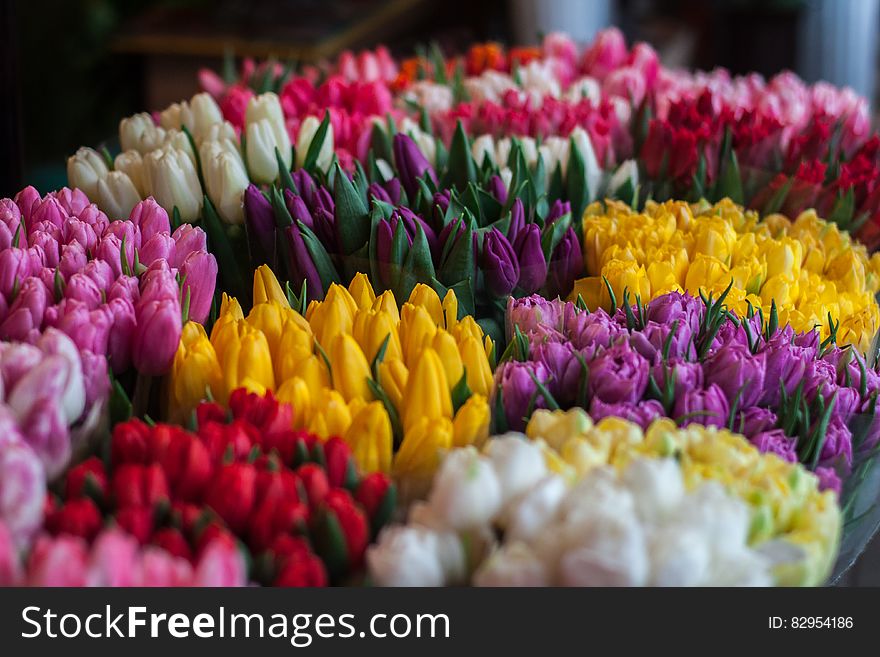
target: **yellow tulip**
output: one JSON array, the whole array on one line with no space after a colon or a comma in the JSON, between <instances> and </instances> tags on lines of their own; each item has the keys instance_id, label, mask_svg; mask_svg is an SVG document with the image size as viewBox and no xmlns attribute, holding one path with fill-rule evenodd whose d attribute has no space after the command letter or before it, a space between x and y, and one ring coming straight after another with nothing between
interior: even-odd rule
<instances>
[{"instance_id":1,"label":"yellow tulip","mask_svg":"<svg viewBox=\"0 0 880 657\"><path fill-rule=\"evenodd\" d=\"M484 345L470 334L458 343L462 360L466 373L466 378L468 386L473 393L488 397L492 384L492 374Z\"/></svg>"},{"instance_id":2,"label":"yellow tulip","mask_svg":"<svg viewBox=\"0 0 880 657\"><path fill-rule=\"evenodd\" d=\"M453 415L450 392L443 365L437 353L432 348L425 348L410 373L403 402L402 423L405 432L423 418L434 420L445 418L451 419Z\"/></svg>"},{"instance_id":3,"label":"yellow tulip","mask_svg":"<svg viewBox=\"0 0 880 657\"><path fill-rule=\"evenodd\" d=\"M363 350L368 361L372 362L383 343L387 337L388 341L385 353L385 358L401 358L403 353L396 325L391 315L385 311L369 310L359 310L354 319L352 330L353 336Z\"/></svg>"},{"instance_id":4,"label":"yellow tulip","mask_svg":"<svg viewBox=\"0 0 880 657\"><path fill-rule=\"evenodd\" d=\"M451 288L444 297L442 304L444 318L444 322L443 326L450 331L454 328L458 321L458 302L457 297ZM880 281L880 276L878 276L878 281Z\"/></svg>"},{"instance_id":5,"label":"yellow tulip","mask_svg":"<svg viewBox=\"0 0 880 657\"><path fill-rule=\"evenodd\" d=\"M402 486L403 497L415 496L425 491L439 465L444 452L452 447L453 433L453 423L448 417L432 420L422 416L410 429L405 431L399 450L394 458L392 471L394 476Z\"/></svg>"},{"instance_id":6,"label":"yellow tulip","mask_svg":"<svg viewBox=\"0 0 880 657\"><path fill-rule=\"evenodd\" d=\"M330 345L328 353L334 389L338 391L347 402L355 398L371 400L373 396L368 383L371 376L369 363L360 347L352 336L348 333L336 335Z\"/></svg>"},{"instance_id":7,"label":"yellow tulip","mask_svg":"<svg viewBox=\"0 0 880 657\"><path fill-rule=\"evenodd\" d=\"M240 305L235 297L230 297L224 291L222 298L220 312L211 332L211 341L215 342L215 335L221 331L229 324L245 319Z\"/></svg>"},{"instance_id":8,"label":"yellow tulip","mask_svg":"<svg viewBox=\"0 0 880 657\"><path fill-rule=\"evenodd\" d=\"M174 419L181 421L202 400L206 398L208 392L213 395L220 394L222 387L222 375L215 350L208 338L202 325L189 321L184 325L172 368L170 392L171 413Z\"/></svg>"},{"instance_id":9,"label":"yellow tulip","mask_svg":"<svg viewBox=\"0 0 880 657\"><path fill-rule=\"evenodd\" d=\"M344 436L352 421L349 407L338 391L327 388L322 388L316 393L312 393L312 416L307 427L308 431L324 438L335 436Z\"/></svg>"},{"instance_id":10,"label":"yellow tulip","mask_svg":"<svg viewBox=\"0 0 880 657\"><path fill-rule=\"evenodd\" d=\"M302 363L314 355L314 338L309 330L304 330L296 321L287 321L282 327L280 339L276 350L275 367L276 376L280 380L285 380L290 377L299 374Z\"/></svg>"},{"instance_id":11,"label":"yellow tulip","mask_svg":"<svg viewBox=\"0 0 880 657\"><path fill-rule=\"evenodd\" d=\"M595 310L602 307L603 302L607 305L607 294L603 280L596 276L590 276L575 281L569 300L575 303L580 297L588 308Z\"/></svg>"},{"instance_id":12,"label":"yellow tulip","mask_svg":"<svg viewBox=\"0 0 880 657\"><path fill-rule=\"evenodd\" d=\"M391 291L387 290L378 296L377 297L373 304L372 309L376 311L384 311L390 316L397 326L400 322L400 314L395 297Z\"/></svg>"},{"instance_id":13,"label":"yellow tulip","mask_svg":"<svg viewBox=\"0 0 880 657\"><path fill-rule=\"evenodd\" d=\"M436 291L427 285L419 282L414 288L407 302L423 308L427 311L436 326L444 326L443 308L439 297Z\"/></svg>"},{"instance_id":14,"label":"yellow tulip","mask_svg":"<svg viewBox=\"0 0 880 657\"><path fill-rule=\"evenodd\" d=\"M431 343L431 346L440 358L450 388L454 387L459 381L464 373L464 369L460 353L455 340L451 334L443 329L438 329Z\"/></svg>"},{"instance_id":15,"label":"yellow tulip","mask_svg":"<svg viewBox=\"0 0 880 657\"><path fill-rule=\"evenodd\" d=\"M635 262L612 260L603 270L603 274L614 291L618 305L622 303L624 291L628 291L630 302L634 304L637 294L644 301L650 299L651 290L650 285L645 267ZM603 299L607 298L607 302L601 306L607 308L610 304L610 296L605 288ZM603 280L603 288L605 287Z\"/></svg>"},{"instance_id":16,"label":"yellow tulip","mask_svg":"<svg viewBox=\"0 0 880 657\"><path fill-rule=\"evenodd\" d=\"M238 387L243 386L246 380L250 389L274 389L274 376L269 345L263 333L250 327L243 319L230 327L222 335L222 343L215 345L224 383L221 401L225 404L230 393Z\"/></svg>"},{"instance_id":17,"label":"yellow tulip","mask_svg":"<svg viewBox=\"0 0 880 657\"><path fill-rule=\"evenodd\" d=\"M479 448L489 438L490 410L486 396L474 394L464 403L455 415L453 422L453 444L456 448L472 444Z\"/></svg>"},{"instance_id":18,"label":"yellow tulip","mask_svg":"<svg viewBox=\"0 0 880 657\"><path fill-rule=\"evenodd\" d=\"M377 400L364 406L354 417L348 429L342 438L351 448L356 464L361 472L378 472L391 473L393 438L391 424L387 413L382 403Z\"/></svg>"},{"instance_id":19,"label":"yellow tulip","mask_svg":"<svg viewBox=\"0 0 880 657\"><path fill-rule=\"evenodd\" d=\"M403 400L409 375L408 369L400 358L384 359L378 366L378 372L379 382L382 388L389 398L395 408L399 410L403 408Z\"/></svg>"},{"instance_id":20,"label":"yellow tulip","mask_svg":"<svg viewBox=\"0 0 880 657\"><path fill-rule=\"evenodd\" d=\"M366 310L371 308L376 299L375 293L367 275L363 273L357 273L352 280L348 287L349 292L356 305L359 310Z\"/></svg>"},{"instance_id":21,"label":"yellow tulip","mask_svg":"<svg viewBox=\"0 0 880 657\"><path fill-rule=\"evenodd\" d=\"M421 351L430 344L437 331L437 326L423 307L407 303L402 307L399 334L405 362L409 368L413 368L420 356Z\"/></svg>"},{"instance_id":22,"label":"yellow tulip","mask_svg":"<svg viewBox=\"0 0 880 657\"><path fill-rule=\"evenodd\" d=\"M684 288L694 296L701 290L710 290L720 286L723 290L731 280L727 265L715 257L700 253L695 255L689 266Z\"/></svg>"},{"instance_id":23,"label":"yellow tulip","mask_svg":"<svg viewBox=\"0 0 880 657\"><path fill-rule=\"evenodd\" d=\"M737 242L737 233L729 222L717 217L709 217L697 223L695 233L695 248L697 252L714 257L723 262L729 264Z\"/></svg>"},{"instance_id":24,"label":"yellow tulip","mask_svg":"<svg viewBox=\"0 0 880 657\"><path fill-rule=\"evenodd\" d=\"M277 390L276 396L279 401L290 404L293 410L293 428L298 429L303 429L308 425L311 415L312 407L312 403L309 385L301 378L295 376L285 381Z\"/></svg>"},{"instance_id":25,"label":"yellow tulip","mask_svg":"<svg viewBox=\"0 0 880 657\"><path fill-rule=\"evenodd\" d=\"M273 358L273 362L277 362L280 355L280 345L283 327L287 321L296 322L296 318L300 316L288 306L283 305L274 300L254 305L246 320L250 326L262 332L267 338Z\"/></svg>"},{"instance_id":26,"label":"yellow tulip","mask_svg":"<svg viewBox=\"0 0 880 657\"><path fill-rule=\"evenodd\" d=\"M451 331L457 342L461 342L466 335L469 335L475 338L479 341L482 341L484 336L482 329L471 315L467 315L458 322L452 331Z\"/></svg>"},{"instance_id":27,"label":"yellow tulip","mask_svg":"<svg viewBox=\"0 0 880 657\"><path fill-rule=\"evenodd\" d=\"M287 298L272 270L265 264L257 268L254 275L253 290L253 303L256 305L273 301L289 308L289 303Z\"/></svg>"},{"instance_id":28,"label":"yellow tulip","mask_svg":"<svg viewBox=\"0 0 880 657\"><path fill-rule=\"evenodd\" d=\"M316 306L309 319L312 330L316 338L323 348L327 349L334 338L341 334L347 334L351 332L356 305L346 289L340 285L332 284L324 300Z\"/></svg>"}]
</instances>

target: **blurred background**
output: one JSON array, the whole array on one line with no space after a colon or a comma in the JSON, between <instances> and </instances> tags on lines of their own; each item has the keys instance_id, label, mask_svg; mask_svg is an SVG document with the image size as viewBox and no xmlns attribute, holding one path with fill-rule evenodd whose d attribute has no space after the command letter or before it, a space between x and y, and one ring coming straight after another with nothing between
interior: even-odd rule
<instances>
[{"instance_id":1,"label":"blurred background","mask_svg":"<svg viewBox=\"0 0 880 657\"><path fill-rule=\"evenodd\" d=\"M540 34L563 29L579 41L589 41L600 28L616 23L630 40L647 40L656 47L666 65L706 69L721 65L736 73L754 71L767 75L790 68L809 81L824 79L838 85L847 85L874 101L877 75L876 45L880 16L880 0L443 0L67 0L0 0L1 81L4 91L0 145L6 157L0 167L0 194L11 194L26 180L44 190L64 184L64 159L81 144L94 145L113 139L120 118L138 111L156 109L194 94L198 67L221 68L225 53L303 62L334 56L342 49L368 47L384 40L395 54L409 55L417 45L436 40L447 52L460 52L479 39L524 44L536 42Z\"/></svg>"},{"instance_id":2,"label":"blurred background","mask_svg":"<svg viewBox=\"0 0 880 657\"><path fill-rule=\"evenodd\" d=\"M385 42L395 55L409 56L417 45L437 41L446 53L462 52L474 41L495 40L505 43L530 44L549 31L564 30L581 42L589 41L598 30L615 23L629 39L650 41L667 66L709 69L722 65L735 73L758 72L767 76L789 68L810 82L823 79L840 86L848 85L870 100L876 112L878 87L877 36L880 25L880 0L149 0L0 0L0 86L3 90L0 124L0 196L10 196L27 182L44 191L66 184L65 159L81 145L113 145L120 118L138 111L159 109L197 92L197 70L207 65L219 71L228 54L305 63ZM867 556L848 574L845 583L880 585L880 547L877 540Z\"/></svg>"}]
</instances>

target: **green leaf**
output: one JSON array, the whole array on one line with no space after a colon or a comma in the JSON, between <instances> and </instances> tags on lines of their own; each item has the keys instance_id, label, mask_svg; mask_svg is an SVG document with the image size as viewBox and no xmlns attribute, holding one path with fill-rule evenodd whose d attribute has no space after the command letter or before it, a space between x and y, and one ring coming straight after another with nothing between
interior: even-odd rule
<instances>
[{"instance_id":1,"label":"green leaf","mask_svg":"<svg viewBox=\"0 0 880 657\"><path fill-rule=\"evenodd\" d=\"M439 276L440 281L447 285L452 285L474 275L475 269L473 242L473 226L468 222L463 233L456 238L456 230L451 231L449 239L444 247L444 251L448 251L447 257L441 261Z\"/></svg>"},{"instance_id":2,"label":"green leaf","mask_svg":"<svg viewBox=\"0 0 880 657\"><path fill-rule=\"evenodd\" d=\"M471 396L472 392L467 384L466 373L466 369L459 380L451 390L451 396L453 408L453 413L457 413L458 411Z\"/></svg>"},{"instance_id":3,"label":"green leaf","mask_svg":"<svg viewBox=\"0 0 880 657\"><path fill-rule=\"evenodd\" d=\"M567 172L565 178L565 189L572 208L572 217L582 217L590 198L590 193L585 164L579 149L575 145L574 139L570 137L570 153Z\"/></svg>"},{"instance_id":4,"label":"green leaf","mask_svg":"<svg viewBox=\"0 0 880 657\"><path fill-rule=\"evenodd\" d=\"M546 262L550 263L552 254L557 246L562 240L571 224L572 217L569 212L557 219L551 224L545 227L541 234L541 241L542 249Z\"/></svg>"},{"instance_id":5,"label":"green leaf","mask_svg":"<svg viewBox=\"0 0 880 657\"><path fill-rule=\"evenodd\" d=\"M327 134L330 122L330 118L329 111L325 110L324 116L318 128L315 133L306 153L303 166L305 170L311 172L315 170L317 161L322 147Z\"/></svg>"},{"instance_id":6,"label":"green leaf","mask_svg":"<svg viewBox=\"0 0 880 657\"><path fill-rule=\"evenodd\" d=\"M275 151L275 155L279 173L279 179L282 189L289 190L294 193L298 193L290 172L284 162L281 154L276 145Z\"/></svg>"},{"instance_id":7,"label":"green leaf","mask_svg":"<svg viewBox=\"0 0 880 657\"><path fill-rule=\"evenodd\" d=\"M377 158L382 159L390 164L394 162L391 136L377 123L373 124L371 135L371 149Z\"/></svg>"},{"instance_id":8,"label":"green leaf","mask_svg":"<svg viewBox=\"0 0 880 657\"><path fill-rule=\"evenodd\" d=\"M744 201L744 196L741 175L735 151L731 148L728 152L727 160L720 178L717 189L716 200L724 197L728 197L739 205L743 205Z\"/></svg>"},{"instance_id":9,"label":"green leaf","mask_svg":"<svg viewBox=\"0 0 880 657\"><path fill-rule=\"evenodd\" d=\"M336 228L342 254L347 257L363 246L369 238L370 223L368 219L368 210L363 197L359 193L338 164L334 168L336 173L334 193Z\"/></svg>"},{"instance_id":10,"label":"green leaf","mask_svg":"<svg viewBox=\"0 0 880 657\"><path fill-rule=\"evenodd\" d=\"M211 250L216 256L218 261L218 268L227 292L245 303L241 305L250 305L250 295L243 281L234 250L221 221L209 198L205 194L203 210L204 226L210 244Z\"/></svg>"},{"instance_id":11,"label":"green leaf","mask_svg":"<svg viewBox=\"0 0 880 657\"><path fill-rule=\"evenodd\" d=\"M435 274L434 267L429 245L425 233L420 224L416 224L416 233L409 251L406 255L395 295L398 300L408 299L413 289L417 283L424 283L429 285Z\"/></svg>"},{"instance_id":12,"label":"green leaf","mask_svg":"<svg viewBox=\"0 0 880 657\"><path fill-rule=\"evenodd\" d=\"M297 224L300 230L305 245L317 269L324 290L328 290L332 283L340 283L341 279L328 253L323 245L311 229L302 222L298 220Z\"/></svg>"},{"instance_id":13,"label":"green leaf","mask_svg":"<svg viewBox=\"0 0 880 657\"><path fill-rule=\"evenodd\" d=\"M465 190L469 182L477 182L476 167L472 157L470 144L461 122L458 120L450 147L447 171L448 183L460 190Z\"/></svg>"}]
</instances>

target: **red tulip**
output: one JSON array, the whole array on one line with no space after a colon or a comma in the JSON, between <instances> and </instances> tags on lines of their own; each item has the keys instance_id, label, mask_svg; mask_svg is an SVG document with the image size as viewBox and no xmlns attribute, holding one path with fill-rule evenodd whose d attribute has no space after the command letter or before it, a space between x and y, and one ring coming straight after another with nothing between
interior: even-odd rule
<instances>
[{"instance_id":1,"label":"red tulip","mask_svg":"<svg viewBox=\"0 0 880 657\"><path fill-rule=\"evenodd\" d=\"M98 457L91 457L70 469L67 475L65 485L65 497L69 500L83 496L89 496L100 500L105 496L107 489L107 477L103 463Z\"/></svg>"}]
</instances>

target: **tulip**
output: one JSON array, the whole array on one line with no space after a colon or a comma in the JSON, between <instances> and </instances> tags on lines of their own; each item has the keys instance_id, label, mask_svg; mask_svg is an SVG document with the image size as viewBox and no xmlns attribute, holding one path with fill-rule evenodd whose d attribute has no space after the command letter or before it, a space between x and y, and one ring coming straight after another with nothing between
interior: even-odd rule
<instances>
[{"instance_id":1,"label":"tulip","mask_svg":"<svg viewBox=\"0 0 880 657\"><path fill-rule=\"evenodd\" d=\"M11 441L4 444L0 452L0 521L5 527L18 549L23 549L29 545L33 536L41 525L46 494L46 477L42 464L30 447L20 441Z\"/></svg>"},{"instance_id":2,"label":"tulip","mask_svg":"<svg viewBox=\"0 0 880 657\"><path fill-rule=\"evenodd\" d=\"M404 407L401 414L404 432L415 425L421 417L433 420L444 418L452 419L453 415L449 387L442 362L436 351L430 348L425 348L409 375L403 401Z\"/></svg>"},{"instance_id":3,"label":"tulip","mask_svg":"<svg viewBox=\"0 0 880 657\"><path fill-rule=\"evenodd\" d=\"M323 346L329 344L335 336L344 333L351 333L354 316L357 310L354 300L346 289L338 284L333 284L330 288L323 302L316 302L313 312L306 314L316 339Z\"/></svg>"},{"instance_id":4,"label":"tulip","mask_svg":"<svg viewBox=\"0 0 880 657\"><path fill-rule=\"evenodd\" d=\"M306 116L300 126L296 141L297 167L304 168L305 159L321 123L316 116ZM327 125L327 129L320 147L315 164L319 169L326 172L330 169L334 153L334 134L332 121Z\"/></svg>"},{"instance_id":5,"label":"tulip","mask_svg":"<svg viewBox=\"0 0 880 657\"><path fill-rule=\"evenodd\" d=\"M151 196L137 203L128 216L129 221L137 228L141 236L141 241L145 243L157 234L170 234L171 230L169 218L168 214L165 209L156 202Z\"/></svg>"},{"instance_id":6,"label":"tulip","mask_svg":"<svg viewBox=\"0 0 880 657\"><path fill-rule=\"evenodd\" d=\"M289 378L278 388L277 395L278 400L291 406L293 413L292 427L296 429L302 429L307 426L312 416L312 404L310 388L304 379L298 376L293 376Z\"/></svg>"},{"instance_id":7,"label":"tulip","mask_svg":"<svg viewBox=\"0 0 880 657\"><path fill-rule=\"evenodd\" d=\"M395 164L401 180L409 199L415 199L419 188L417 182L419 178L428 177L436 184L437 180L433 168L422 152L410 137L401 133L394 135L393 146Z\"/></svg>"},{"instance_id":8,"label":"tulip","mask_svg":"<svg viewBox=\"0 0 880 657\"><path fill-rule=\"evenodd\" d=\"M352 419L350 410L342 396L335 390L323 388L314 400L312 417L307 428L308 431L320 436L344 436L350 426Z\"/></svg>"},{"instance_id":9,"label":"tulip","mask_svg":"<svg viewBox=\"0 0 880 657\"><path fill-rule=\"evenodd\" d=\"M0 334L4 339L15 340L25 340L30 338L35 331L39 331L42 325L46 308L52 303L49 292L44 284L36 278L28 278L24 282L13 303L0 321Z\"/></svg>"},{"instance_id":10,"label":"tulip","mask_svg":"<svg viewBox=\"0 0 880 657\"><path fill-rule=\"evenodd\" d=\"M371 377L369 364L361 348L350 334L342 333L335 336L329 344L328 356L332 373L333 386L343 397L348 402L356 398L371 400L373 396L367 381Z\"/></svg>"},{"instance_id":11,"label":"tulip","mask_svg":"<svg viewBox=\"0 0 880 657\"><path fill-rule=\"evenodd\" d=\"M375 293L367 275L359 272L354 277L348 287L349 292L355 302L358 309L362 311L371 309L376 299Z\"/></svg>"},{"instance_id":12,"label":"tulip","mask_svg":"<svg viewBox=\"0 0 880 657\"><path fill-rule=\"evenodd\" d=\"M68 183L74 188L80 189L90 198L97 198L97 190L98 182L108 175L108 169L103 157L91 148L82 147L72 156L67 159L67 167Z\"/></svg>"},{"instance_id":13,"label":"tulip","mask_svg":"<svg viewBox=\"0 0 880 657\"><path fill-rule=\"evenodd\" d=\"M132 339L132 359L135 367L141 374L156 376L166 373L171 367L181 334L181 313L179 303L175 300L163 299L139 303L136 312L137 324Z\"/></svg>"},{"instance_id":14,"label":"tulip","mask_svg":"<svg viewBox=\"0 0 880 657\"><path fill-rule=\"evenodd\" d=\"M520 276L520 266L515 253L506 237L498 229L494 228L485 235L482 254L482 264L487 287L494 296L507 296L514 289Z\"/></svg>"},{"instance_id":15,"label":"tulip","mask_svg":"<svg viewBox=\"0 0 880 657\"><path fill-rule=\"evenodd\" d=\"M355 315L352 330L352 335L361 347L369 363L373 361L383 343L387 340L384 358L402 358L402 350L399 337L393 319L386 311L360 310Z\"/></svg>"},{"instance_id":16,"label":"tulip","mask_svg":"<svg viewBox=\"0 0 880 657\"><path fill-rule=\"evenodd\" d=\"M407 303L403 306L401 319L399 327L400 340L404 355L404 361L410 369L414 367L420 357L422 349L429 345L437 331L437 327L426 310L422 307Z\"/></svg>"},{"instance_id":17,"label":"tulip","mask_svg":"<svg viewBox=\"0 0 880 657\"><path fill-rule=\"evenodd\" d=\"M244 193L250 183L242 161L236 150L234 153L220 149L219 142L205 142L200 150L202 169L207 194L223 220L230 224L241 224L244 220Z\"/></svg>"},{"instance_id":18,"label":"tulip","mask_svg":"<svg viewBox=\"0 0 880 657\"><path fill-rule=\"evenodd\" d=\"M156 233L150 238L144 241L142 247L137 250L139 263L147 265L158 260L164 260L171 262L175 260L175 243L172 237L167 233Z\"/></svg>"},{"instance_id":19,"label":"tulip","mask_svg":"<svg viewBox=\"0 0 880 657\"><path fill-rule=\"evenodd\" d=\"M19 248L11 248L0 252L0 293L8 299L14 290L19 288L25 279L35 273L33 261L25 249Z\"/></svg>"},{"instance_id":20,"label":"tulip","mask_svg":"<svg viewBox=\"0 0 880 657\"><path fill-rule=\"evenodd\" d=\"M379 383L386 394L397 410L403 408L403 401L409 375L409 372L401 359L387 358L378 365L378 375Z\"/></svg>"},{"instance_id":21,"label":"tulip","mask_svg":"<svg viewBox=\"0 0 880 657\"><path fill-rule=\"evenodd\" d=\"M476 394L488 396L492 385L492 374L485 349L481 341L472 335L468 335L462 338L458 338L458 343L469 389Z\"/></svg>"},{"instance_id":22,"label":"tulip","mask_svg":"<svg viewBox=\"0 0 880 657\"><path fill-rule=\"evenodd\" d=\"M144 172L148 190L160 205L168 211L178 208L182 221L192 223L199 217L203 202L203 195L192 160L181 150L170 147L149 152L144 158Z\"/></svg>"},{"instance_id":23,"label":"tulip","mask_svg":"<svg viewBox=\"0 0 880 657\"><path fill-rule=\"evenodd\" d=\"M183 327L180 343L174 357L171 381L171 403L174 414L180 417L193 408L206 396L206 390L216 394L221 394L223 377L214 347L208 338L202 325L189 320Z\"/></svg>"},{"instance_id":24,"label":"tulip","mask_svg":"<svg viewBox=\"0 0 880 657\"><path fill-rule=\"evenodd\" d=\"M271 352L276 373L280 376L282 360L298 364L306 356L312 354L308 349L298 350L294 353L282 353L281 344L285 331L301 332L301 326L287 326L294 321L295 313L287 306L283 306L275 300L255 305L246 320L249 325L263 333L267 340ZM310 336L307 336L306 344L311 345Z\"/></svg>"},{"instance_id":25,"label":"tulip","mask_svg":"<svg viewBox=\"0 0 880 657\"><path fill-rule=\"evenodd\" d=\"M135 150L144 155L160 148L165 141L166 133L164 129L156 125L149 113L144 112L125 118L120 121L119 131L120 143L123 151Z\"/></svg>"},{"instance_id":26,"label":"tulip","mask_svg":"<svg viewBox=\"0 0 880 657\"><path fill-rule=\"evenodd\" d=\"M229 394L238 387L245 387L258 392L274 388L275 384L270 351L265 335L261 332L251 328L243 321L236 325L232 325L226 336L217 340L215 345L225 385L222 400L227 399Z\"/></svg>"},{"instance_id":27,"label":"tulip","mask_svg":"<svg viewBox=\"0 0 880 657\"><path fill-rule=\"evenodd\" d=\"M44 199L34 206L29 217L26 215L26 222L29 229L34 226L45 222L53 225L60 229L63 225L69 214L63 207L58 199L48 194Z\"/></svg>"},{"instance_id":28,"label":"tulip","mask_svg":"<svg viewBox=\"0 0 880 657\"><path fill-rule=\"evenodd\" d=\"M114 160L114 170L125 173L133 183L141 199L148 195L144 173L143 159L140 153L136 150L130 150L119 153Z\"/></svg>"},{"instance_id":29,"label":"tulip","mask_svg":"<svg viewBox=\"0 0 880 657\"><path fill-rule=\"evenodd\" d=\"M514 244L514 248L520 269L520 274L516 285L526 294L533 294L544 284L548 272L547 265L541 245L541 235L540 228L535 224L531 223L526 225L518 232Z\"/></svg>"},{"instance_id":30,"label":"tulip","mask_svg":"<svg viewBox=\"0 0 880 657\"><path fill-rule=\"evenodd\" d=\"M430 484L430 480L440 463L441 454L452 447L453 433L452 421L446 417L432 420L426 417L421 417L404 434L404 438L394 459L393 472L395 479L401 482L401 491L407 499L424 492Z\"/></svg>"},{"instance_id":31,"label":"tulip","mask_svg":"<svg viewBox=\"0 0 880 657\"><path fill-rule=\"evenodd\" d=\"M284 230L290 253L289 265L291 269L292 283L306 283L307 294L310 299L321 299L324 295L324 288L317 268L306 246L299 228L295 225L291 225Z\"/></svg>"},{"instance_id":32,"label":"tulip","mask_svg":"<svg viewBox=\"0 0 880 657\"><path fill-rule=\"evenodd\" d=\"M472 445L480 448L489 437L490 411L487 398L481 395L472 395L461 407L455 415L453 422L453 447L460 447Z\"/></svg>"},{"instance_id":33,"label":"tulip","mask_svg":"<svg viewBox=\"0 0 880 657\"><path fill-rule=\"evenodd\" d=\"M180 267L180 274L184 282L181 291L183 299L189 301L189 312L188 317L199 323L204 323L208 317L213 300L218 269L217 262L213 254L209 253L191 253Z\"/></svg>"},{"instance_id":34,"label":"tulip","mask_svg":"<svg viewBox=\"0 0 880 657\"><path fill-rule=\"evenodd\" d=\"M685 425L694 423L712 426L725 427L730 413L730 408L724 393L716 384L711 384L702 390L696 389L686 391L682 396L676 399L673 414L677 421Z\"/></svg>"},{"instance_id":35,"label":"tulip","mask_svg":"<svg viewBox=\"0 0 880 657\"><path fill-rule=\"evenodd\" d=\"M333 489L323 499L315 526L315 541L316 551L323 559L331 577L338 577L354 568L358 568L362 563L370 535L369 524L361 509L356 506L349 492L344 489Z\"/></svg>"},{"instance_id":36,"label":"tulip","mask_svg":"<svg viewBox=\"0 0 880 657\"><path fill-rule=\"evenodd\" d=\"M287 153L285 164L289 165L291 146L284 127L278 132L267 118L256 121L248 123L246 129L246 159L249 173L254 181L261 184L267 184L273 182L279 176L278 163L275 154L276 150L281 153L283 159ZM279 140L278 135L283 133L284 137Z\"/></svg>"},{"instance_id":37,"label":"tulip","mask_svg":"<svg viewBox=\"0 0 880 657\"><path fill-rule=\"evenodd\" d=\"M22 426L26 427L24 434L25 441L34 451L42 462L48 478L53 479L62 473L69 464L72 448L70 435L63 409L58 405L56 399L48 397L42 397L32 404L26 416L21 419Z\"/></svg>"},{"instance_id":38,"label":"tulip","mask_svg":"<svg viewBox=\"0 0 880 657\"><path fill-rule=\"evenodd\" d=\"M367 404L352 420L351 424L343 437L346 443L350 446L359 470L363 472L374 472L391 473L393 439L391 426L388 414L381 402L375 401Z\"/></svg>"},{"instance_id":39,"label":"tulip","mask_svg":"<svg viewBox=\"0 0 880 657\"><path fill-rule=\"evenodd\" d=\"M249 184L245 191L243 199L247 233L250 239L260 246L260 254L257 256L261 264L268 264L274 267L276 263L276 229L274 215L270 202L256 185Z\"/></svg>"},{"instance_id":40,"label":"tulip","mask_svg":"<svg viewBox=\"0 0 880 657\"><path fill-rule=\"evenodd\" d=\"M207 251L207 237L205 232L201 228L197 228L187 224L183 224L174 231L172 236L175 241L176 245L174 253L174 259L169 261L169 265L175 268L179 268L183 262L192 252Z\"/></svg>"},{"instance_id":41,"label":"tulip","mask_svg":"<svg viewBox=\"0 0 880 657\"><path fill-rule=\"evenodd\" d=\"M253 289L254 305L275 301L283 307L289 308L289 303L273 271L266 265L262 265L255 270Z\"/></svg>"}]
</instances>

